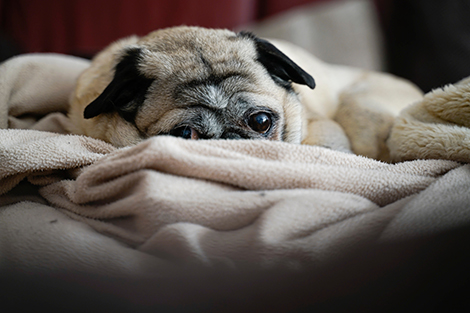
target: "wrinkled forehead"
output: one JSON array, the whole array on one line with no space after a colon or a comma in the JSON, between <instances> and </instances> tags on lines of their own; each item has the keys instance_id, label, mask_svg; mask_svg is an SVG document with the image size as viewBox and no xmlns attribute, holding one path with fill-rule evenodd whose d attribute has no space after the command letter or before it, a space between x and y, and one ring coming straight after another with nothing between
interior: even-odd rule
<instances>
[{"instance_id":1,"label":"wrinkled forehead","mask_svg":"<svg viewBox=\"0 0 470 313\"><path fill-rule=\"evenodd\" d=\"M158 32L143 38L138 44L141 52L136 65L140 73L155 80L149 90L150 99L159 99L162 110L168 106L177 107L202 106L213 109L224 109L230 111L232 107L251 107L256 106L269 107L277 111L281 111L282 96L286 92L274 83L261 63L257 61L258 53L252 40L229 31L185 28L184 31Z\"/></svg>"},{"instance_id":2,"label":"wrinkled forehead","mask_svg":"<svg viewBox=\"0 0 470 313\"><path fill-rule=\"evenodd\" d=\"M232 75L250 72L250 67L254 66L257 55L256 48L252 42L229 31L214 31L212 32L189 32L170 34L145 38L138 44L141 48L141 61L137 63L139 71L150 78L163 79L170 77L181 82L192 80L197 78Z\"/></svg>"}]
</instances>

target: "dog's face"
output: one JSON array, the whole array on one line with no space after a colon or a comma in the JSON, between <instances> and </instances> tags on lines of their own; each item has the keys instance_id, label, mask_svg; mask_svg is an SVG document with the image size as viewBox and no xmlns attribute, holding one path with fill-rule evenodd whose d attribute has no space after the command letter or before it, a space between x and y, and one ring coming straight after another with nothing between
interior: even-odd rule
<instances>
[{"instance_id":1,"label":"dog's face","mask_svg":"<svg viewBox=\"0 0 470 313\"><path fill-rule=\"evenodd\" d=\"M303 84L313 88L315 84L313 78L271 44L248 33L235 33L225 30L215 30L193 27L178 27L156 31L142 38L131 38L110 46L97 56L90 67L81 75L71 102L70 117L76 128L75 132L81 133L107 141L117 146L132 145L152 136L166 134L191 139L264 139L300 142L301 120L301 106L297 95L292 87L292 83Z\"/></svg>"}]
</instances>

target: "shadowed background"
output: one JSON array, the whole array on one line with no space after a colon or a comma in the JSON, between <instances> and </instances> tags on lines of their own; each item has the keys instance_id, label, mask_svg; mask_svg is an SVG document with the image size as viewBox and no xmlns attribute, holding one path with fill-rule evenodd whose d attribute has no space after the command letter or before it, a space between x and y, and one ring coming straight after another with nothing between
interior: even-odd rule
<instances>
[{"instance_id":1,"label":"shadowed background","mask_svg":"<svg viewBox=\"0 0 470 313\"><path fill-rule=\"evenodd\" d=\"M470 2L462 0L415 0L411 1L389 0L206 0L0 0L0 61L18 53L39 52L57 52L90 58L98 51L116 39L133 34L144 35L155 29L183 24L217 28L242 29L251 29L259 35L289 40L305 48L325 61L377 70L384 70L409 79L426 91L457 81L470 75L470 24L467 18L470 12Z\"/></svg>"}]
</instances>

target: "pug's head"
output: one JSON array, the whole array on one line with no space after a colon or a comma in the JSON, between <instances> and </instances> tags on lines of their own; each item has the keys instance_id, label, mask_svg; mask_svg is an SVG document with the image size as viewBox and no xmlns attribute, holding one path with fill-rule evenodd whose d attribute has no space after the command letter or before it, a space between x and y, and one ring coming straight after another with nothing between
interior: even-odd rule
<instances>
[{"instance_id":1,"label":"pug's head","mask_svg":"<svg viewBox=\"0 0 470 313\"><path fill-rule=\"evenodd\" d=\"M315 85L314 79L269 42L246 32L236 33L226 30L218 30L193 27L175 27L156 31L142 38L132 37L116 42L96 56L90 66L79 78L71 99L70 118L74 125L73 132L99 138L117 146L132 145L155 135L169 135L192 139L265 139L301 143L301 104L292 84L303 84L313 89Z\"/></svg>"}]
</instances>

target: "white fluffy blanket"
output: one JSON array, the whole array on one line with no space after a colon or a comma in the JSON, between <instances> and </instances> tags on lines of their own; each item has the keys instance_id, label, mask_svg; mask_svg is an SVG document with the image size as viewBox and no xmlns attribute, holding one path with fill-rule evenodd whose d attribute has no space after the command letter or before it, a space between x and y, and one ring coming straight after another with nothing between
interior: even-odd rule
<instances>
[{"instance_id":1,"label":"white fluffy blanket","mask_svg":"<svg viewBox=\"0 0 470 313\"><path fill-rule=\"evenodd\" d=\"M259 141L190 141L169 137L153 138L133 147L118 149L98 140L66 134L67 119L65 115L68 95L78 74L88 65L87 61L58 55L27 55L10 60L0 67L0 238L0 270L36 273L86 273L87 277L118 276L127 279L154 279L159 287L152 291L140 285L147 298L157 297L154 303L181 306L185 298L188 306L206 299L215 305L228 297L239 304L233 290L243 294L248 304L254 287L248 288L247 282L278 295L289 295L283 280L275 280L274 269L290 277L316 277L314 285L315 294L301 299L328 299L353 282L373 281L420 250L404 243L434 240L443 234L470 226L470 166L450 160L415 160L392 164L318 147ZM187 275L199 282L206 282L207 293L192 285L171 285L176 281L186 281ZM232 278L236 285L213 278L218 276L197 274L202 271L222 271ZM466 134L463 143L469 144L468 122L461 128ZM128 292L115 286L117 294L130 297ZM390 255L386 252L403 248L407 252ZM459 156L458 161L467 163L470 159ZM265 298L264 294L255 297L259 303ZM163 300L157 296L159 292L168 296ZM462 146L462 141L448 144Z\"/></svg>"}]
</instances>

